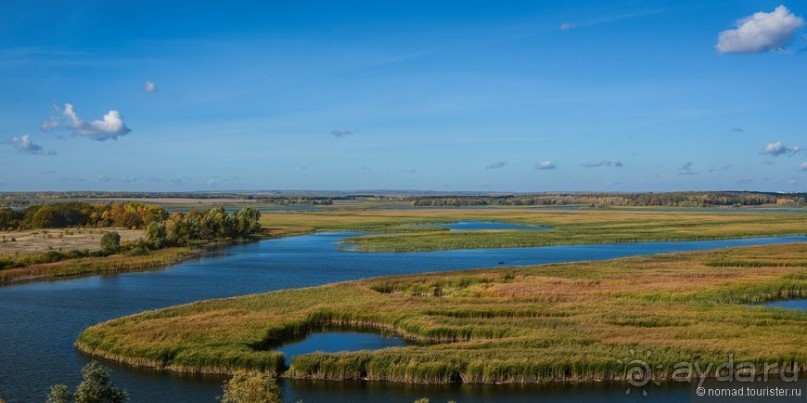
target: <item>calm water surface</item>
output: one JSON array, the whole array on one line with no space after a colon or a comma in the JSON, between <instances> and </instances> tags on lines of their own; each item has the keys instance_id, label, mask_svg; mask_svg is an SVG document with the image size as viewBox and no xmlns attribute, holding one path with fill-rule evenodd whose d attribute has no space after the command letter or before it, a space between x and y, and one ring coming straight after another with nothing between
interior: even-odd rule
<instances>
[{"instance_id":1,"label":"calm water surface","mask_svg":"<svg viewBox=\"0 0 807 403\"><path fill-rule=\"evenodd\" d=\"M311 333L305 339L288 342L272 350L284 353L286 360L286 365L290 364L295 356L316 352L326 352L330 353L347 351L376 350L391 347L401 347L409 345L406 341L399 337L366 332L346 331L330 331L319 333Z\"/></svg>"},{"instance_id":2,"label":"calm water surface","mask_svg":"<svg viewBox=\"0 0 807 403\"><path fill-rule=\"evenodd\" d=\"M796 299L792 300L786 300L769 302L762 305L767 306L785 308L799 310L807 310L807 299Z\"/></svg>"},{"instance_id":3,"label":"calm water surface","mask_svg":"<svg viewBox=\"0 0 807 403\"><path fill-rule=\"evenodd\" d=\"M328 233L271 240L229 248L164 270L0 287L0 396L8 402L43 402L51 384L64 382L73 387L80 381L80 369L89 360L75 351L72 344L82 330L95 323L139 312L198 300L309 286L369 277L502 265L506 266L603 259L665 252L698 250L751 245L807 241L807 237L764 238L717 241L594 245L401 253L368 253L336 250L340 241L351 233ZM428 395L435 401L454 399L460 402L534 401L537 395L559 401L622 401L626 397L623 385L477 386L417 386L370 383L314 383L282 381L286 400L311 402L372 401L410 401ZM214 402L223 379L191 377L121 367L107 363L112 369L113 382L129 390L132 402ZM689 401L689 390L686 385L668 385L653 392L668 401Z\"/></svg>"}]
</instances>

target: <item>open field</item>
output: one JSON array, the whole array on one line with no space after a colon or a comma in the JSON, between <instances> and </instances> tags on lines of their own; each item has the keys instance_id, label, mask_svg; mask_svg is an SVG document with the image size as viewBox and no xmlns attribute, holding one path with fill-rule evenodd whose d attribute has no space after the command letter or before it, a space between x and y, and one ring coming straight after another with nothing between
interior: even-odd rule
<instances>
[{"instance_id":1,"label":"open field","mask_svg":"<svg viewBox=\"0 0 807 403\"><path fill-rule=\"evenodd\" d=\"M114 231L119 233L122 241L134 241L143 235L143 230L134 230L114 228L67 228L63 229L43 229L19 231L0 231L0 256L5 254L14 256L18 255L47 252L51 250L64 251L89 249L90 250L100 249L100 238L106 232Z\"/></svg>"},{"instance_id":2,"label":"open field","mask_svg":"<svg viewBox=\"0 0 807 403\"><path fill-rule=\"evenodd\" d=\"M547 245L627 242L696 240L807 234L807 216L801 214L760 212L668 212L657 210L642 211L613 209L595 210L489 209L409 209L405 210L334 210L323 212L264 212L261 221L268 234L280 236L289 234L325 231L363 231L385 233L359 237L348 240L360 250L371 251L405 251L474 248L543 246ZM498 221L551 227L552 231L490 231L452 232L413 224L454 222L460 220Z\"/></svg>"},{"instance_id":3,"label":"open field","mask_svg":"<svg viewBox=\"0 0 807 403\"><path fill-rule=\"evenodd\" d=\"M566 381L624 380L625 368L621 360L632 360L631 351L637 352L653 366L661 368L660 378L669 378L675 362L685 361L713 368L731 358L736 363L748 361L757 366L773 363L803 371L807 362L807 312L744 305L754 302L807 296L807 244L792 244L618 259L609 261L479 270L374 279L201 302L161 310L146 312L93 326L82 333L75 345L86 353L134 365L196 373L229 373L238 368L260 369L289 377L333 380L360 379L426 383L488 383ZM361 328L389 332L427 344L400 348L331 354L317 353L296 357L286 371L281 353L268 351L274 344L324 328Z\"/></svg>"}]
</instances>

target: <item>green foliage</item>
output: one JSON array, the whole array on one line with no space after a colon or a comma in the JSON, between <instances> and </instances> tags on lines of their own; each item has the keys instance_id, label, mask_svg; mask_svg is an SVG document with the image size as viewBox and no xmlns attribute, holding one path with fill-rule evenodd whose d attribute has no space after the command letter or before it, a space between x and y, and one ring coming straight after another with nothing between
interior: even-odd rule
<instances>
[{"instance_id":1,"label":"green foliage","mask_svg":"<svg viewBox=\"0 0 807 403\"><path fill-rule=\"evenodd\" d=\"M155 249L169 245L189 245L197 241L204 241L227 240L251 237L260 231L260 212L252 208L244 208L232 213L228 213L221 206L212 208L206 212L192 211L187 214L175 213L166 220L152 222L146 228L145 240Z\"/></svg>"},{"instance_id":2,"label":"green foliage","mask_svg":"<svg viewBox=\"0 0 807 403\"><path fill-rule=\"evenodd\" d=\"M151 222L162 220L167 217L167 213L161 207L133 202L125 204L118 203L93 205L85 202L63 202L58 203L30 206L18 212L9 208L0 208L0 229L18 230L23 229L52 228L60 228L82 226L103 227L112 226L139 229Z\"/></svg>"},{"instance_id":3,"label":"green foliage","mask_svg":"<svg viewBox=\"0 0 807 403\"><path fill-rule=\"evenodd\" d=\"M120 242L121 238L119 233L114 231L109 232L105 232L101 238L100 243L101 249L107 251L117 251L120 247Z\"/></svg>"},{"instance_id":4,"label":"green foliage","mask_svg":"<svg viewBox=\"0 0 807 403\"><path fill-rule=\"evenodd\" d=\"M71 403L73 400L73 395L68 386L62 384L52 385L46 403Z\"/></svg>"},{"instance_id":5,"label":"green foliage","mask_svg":"<svg viewBox=\"0 0 807 403\"><path fill-rule=\"evenodd\" d=\"M226 381L223 387L223 395L221 398L221 403L278 403L282 402L281 392L278 386L274 380L269 374L255 371L237 371L230 380Z\"/></svg>"},{"instance_id":6,"label":"green foliage","mask_svg":"<svg viewBox=\"0 0 807 403\"><path fill-rule=\"evenodd\" d=\"M75 394L71 393L68 387L60 384L52 386L47 401L49 403L122 403L128 400L128 395L125 391L112 385L109 374L109 370L98 363L93 361L82 368L82 381L76 389Z\"/></svg>"}]
</instances>

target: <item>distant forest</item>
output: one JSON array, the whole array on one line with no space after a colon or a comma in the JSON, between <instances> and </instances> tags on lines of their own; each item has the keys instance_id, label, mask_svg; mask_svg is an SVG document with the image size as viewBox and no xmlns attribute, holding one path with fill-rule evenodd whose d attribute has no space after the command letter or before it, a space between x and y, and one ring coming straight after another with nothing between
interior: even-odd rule
<instances>
[{"instance_id":1,"label":"distant forest","mask_svg":"<svg viewBox=\"0 0 807 403\"><path fill-rule=\"evenodd\" d=\"M590 207L631 206L695 207L780 205L803 206L807 203L807 193L791 194L752 192L668 192L666 193L629 193L621 194L594 193L586 194L582 193L490 196L447 196L419 197L412 200L412 206L480 206L491 205L514 206L547 206L584 205Z\"/></svg>"},{"instance_id":2,"label":"distant forest","mask_svg":"<svg viewBox=\"0 0 807 403\"><path fill-rule=\"evenodd\" d=\"M264 205L330 205L339 201L389 201L427 207L485 206L489 205L514 206L550 206L579 205L591 207L628 206L693 207L731 207L773 205L807 206L807 193L748 192L744 191L632 193L563 192L551 193L503 193L465 192L449 193L406 191L373 191L358 193L327 191L309 191L297 193L263 192L120 192L75 191L71 192L0 192L0 207L22 207L72 201L107 202L111 199L152 199L156 202L160 199L229 199L226 203Z\"/></svg>"}]
</instances>

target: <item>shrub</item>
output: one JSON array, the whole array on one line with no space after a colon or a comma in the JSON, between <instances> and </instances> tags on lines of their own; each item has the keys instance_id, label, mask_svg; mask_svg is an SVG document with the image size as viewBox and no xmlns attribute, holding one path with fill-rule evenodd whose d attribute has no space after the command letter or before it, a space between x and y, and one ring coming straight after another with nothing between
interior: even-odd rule
<instances>
[{"instance_id":1,"label":"shrub","mask_svg":"<svg viewBox=\"0 0 807 403\"><path fill-rule=\"evenodd\" d=\"M117 232L111 231L113 232L107 232L101 237L100 244L101 248L106 251L117 251L120 247L120 241L121 237Z\"/></svg>"},{"instance_id":2,"label":"shrub","mask_svg":"<svg viewBox=\"0 0 807 403\"><path fill-rule=\"evenodd\" d=\"M242 371L237 371L232 378L224 384L221 400L222 403L277 403L282 402L281 392L273 378L266 373Z\"/></svg>"}]
</instances>

